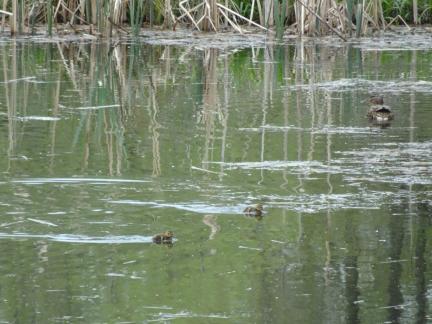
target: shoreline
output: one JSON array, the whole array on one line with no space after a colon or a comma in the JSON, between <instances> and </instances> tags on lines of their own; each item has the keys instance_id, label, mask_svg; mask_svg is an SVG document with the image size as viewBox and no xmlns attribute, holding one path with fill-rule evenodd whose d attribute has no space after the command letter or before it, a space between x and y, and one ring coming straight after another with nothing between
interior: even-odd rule
<instances>
[{"instance_id":1,"label":"shoreline","mask_svg":"<svg viewBox=\"0 0 432 324\"><path fill-rule=\"evenodd\" d=\"M388 30L384 31L380 30L369 36L355 37L348 38L346 42L340 39L337 35L315 36L300 36L287 29L282 38L277 38L275 34L266 32L255 27L243 26L245 33L241 34L229 27L220 32L204 32L182 27L178 28L174 31L155 27L142 27L138 36L133 36L131 32L127 33L125 28L117 31L117 35L110 37L104 37L99 33L93 33L91 25L77 25L72 27L68 24L57 24L53 30L52 37L47 34L46 26L37 26L34 33L27 33L11 36L9 27L0 33L0 42L6 42L14 40L45 43L72 42L92 42L113 43L138 42L155 45L191 46L201 48L212 48L217 47L222 49L261 46L268 44L289 44L299 42L321 44L327 43L336 47L348 44L367 45L372 42L382 50L389 49L395 49L402 44L410 44L414 47L418 45L420 50L432 48L432 27L428 25L421 25L412 27L400 26L393 26Z\"/></svg>"}]
</instances>

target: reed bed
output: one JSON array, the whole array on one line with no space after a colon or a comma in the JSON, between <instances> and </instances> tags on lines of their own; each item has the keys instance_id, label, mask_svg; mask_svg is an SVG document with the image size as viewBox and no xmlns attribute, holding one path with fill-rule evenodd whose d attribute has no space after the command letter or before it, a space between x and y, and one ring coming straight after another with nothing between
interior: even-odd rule
<instances>
[{"instance_id":1,"label":"reed bed","mask_svg":"<svg viewBox=\"0 0 432 324\"><path fill-rule=\"evenodd\" d=\"M12 35L35 32L38 27L46 28L46 33L51 36L54 32L61 33L67 27L66 32L91 34L98 37L114 37L124 34L138 36L142 28L155 25L174 30L180 25L193 28L199 31L218 31L229 27L240 33L247 32L245 26L253 26L266 31L275 31L280 37L287 31L300 35L316 36L335 34L343 39L353 35L360 36L388 28L393 24L423 24L432 22L432 4L425 0L386 0L341 0L200 0L44 0L4 0L0 10L2 30L8 25Z\"/></svg>"}]
</instances>

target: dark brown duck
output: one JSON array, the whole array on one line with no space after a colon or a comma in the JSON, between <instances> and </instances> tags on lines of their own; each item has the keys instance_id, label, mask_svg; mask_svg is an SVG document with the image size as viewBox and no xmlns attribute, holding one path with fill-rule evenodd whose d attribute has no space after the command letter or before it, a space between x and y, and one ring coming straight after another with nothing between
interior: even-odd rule
<instances>
[{"instance_id":1,"label":"dark brown duck","mask_svg":"<svg viewBox=\"0 0 432 324\"><path fill-rule=\"evenodd\" d=\"M373 96L369 98L369 102L371 106L367 114L367 116L370 120L374 120L379 122L392 120L394 117L394 115L391 110L389 106L385 105L384 106L384 101L382 96Z\"/></svg>"}]
</instances>

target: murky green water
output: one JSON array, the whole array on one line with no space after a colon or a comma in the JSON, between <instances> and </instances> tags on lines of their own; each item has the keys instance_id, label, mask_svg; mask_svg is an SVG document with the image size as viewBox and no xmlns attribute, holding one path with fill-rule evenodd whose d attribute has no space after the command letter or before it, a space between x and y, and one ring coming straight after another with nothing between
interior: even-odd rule
<instances>
[{"instance_id":1,"label":"murky green water","mask_svg":"<svg viewBox=\"0 0 432 324\"><path fill-rule=\"evenodd\" d=\"M160 322L191 323L426 323L431 306L432 121L432 50L397 47L377 51L376 41L348 45L301 43L239 49L222 49L123 43L114 48L106 44L4 42L0 44L0 148L2 153L0 187L0 321L12 323L85 322L93 323ZM363 100L380 92L397 115L390 125L372 125L365 117L368 106ZM172 247L150 243L153 234L172 229L176 238ZM262 202L266 212L261 220L243 215L244 206Z\"/></svg>"}]
</instances>

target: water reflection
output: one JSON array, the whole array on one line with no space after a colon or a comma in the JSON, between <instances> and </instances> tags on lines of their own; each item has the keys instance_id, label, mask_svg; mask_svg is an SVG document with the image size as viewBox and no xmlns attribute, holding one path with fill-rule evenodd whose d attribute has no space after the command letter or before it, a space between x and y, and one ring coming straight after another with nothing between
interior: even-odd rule
<instances>
[{"instance_id":1,"label":"water reflection","mask_svg":"<svg viewBox=\"0 0 432 324\"><path fill-rule=\"evenodd\" d=\"M416 288L416 295L415 297L417 305L416 320L417 323L425 323L431 318L428 315L429 310L428 301L428 288L426 276L427 276L427 268L428 264L425 256L427 243L427 235L426 230L431 223L430 221L431 209L429 205L423 203L418 205L419 215L419 226L416 233L415 250L415 266Z\"/></svg>"},{"instance_id":2,"label":"water reflection","mask_svg":"<svg viewBox=\"0 0 432 324\"><path fill-rule=\"evenodd\" d=\"M217 216L209 214L203 216L203 223L209 227L210 227L209 241L214 239L216 234L220 231L221 228L220 227L217 223Z\"/></svg>"},{"instance_id":3,"label":"water reflection","mask_svg":"<svg viewBox=\"0 0 432 324\"><path fill-rule=\"evenodd\" d=\"M340 47L303 41L280 46L270 42L257 48L236 48L186 47L132 43L63 43L41 44L9 41L1 44L0 104L3 159L0 192L2 259L0 268L6 304L1 307L1 321L85 320L89 322L229 319L234 322L284 322L288 317L294 322L427 322L428 318L430 268L427 253L432 190L430 105L431 101L430 51L367 51L354 44ZM364 99L376 92L382 93L397 115L391 124L369 125ZM170 230L176 234L176 244L170 249L150 244L152 235ZM258 221L242 214L245 206L258 201L265 204L266 215Z\"/></svg>"}]
</instances>

